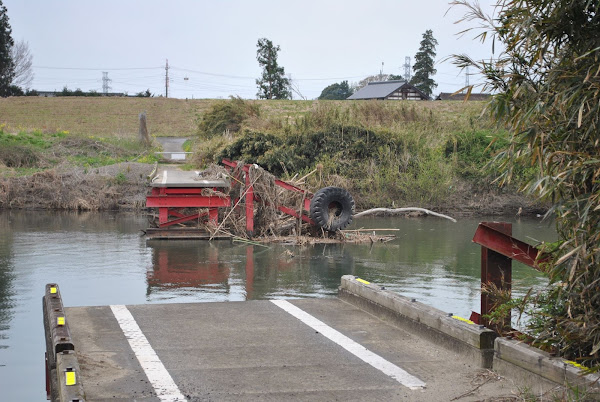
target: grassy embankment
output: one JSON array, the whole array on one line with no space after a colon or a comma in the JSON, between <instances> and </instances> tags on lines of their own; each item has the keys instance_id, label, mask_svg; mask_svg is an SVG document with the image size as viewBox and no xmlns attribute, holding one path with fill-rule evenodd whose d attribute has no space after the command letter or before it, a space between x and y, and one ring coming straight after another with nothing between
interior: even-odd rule
<instances>
[{"instance_id":1,"label":"grassy embankment","mask_svg":"<svg viewBox=\"0 0 600 402\"><path fill-rule=\"evenodd\" d=\"M489 119L481 117L484 104L477 102L427 102L367 101L359 102L337 101L305 102L250 102L234 99L217 103L204 113L200 122L199 139L195 147L197 166L225 157L257 163L276 175L289 176L297 173L300 177L316 170L307 180L307 186L312 190L331 185L345 187L354 195L358 208L416 206L460 213L516 213L521 207L525 213L538 210L523 197L516 195L516 189L499 189L492 183L496 175L494 167L487 165L497 151L507 144L509 134L493 126ZM532 172L520 172L517 183Z\"/></svg>"},{"instance_id":2,"label":"grassy embankment","mask_svg":"<svg viewBox=\"0 0 600 402\"><path fill-rule=\"evenodd\" d=\"M506 134L495 130L487 120L479 117L483 107L482 103L436 102L253 101L184 100L157 98L0 98L0 177L28 176L35 172L56 172L71 168L87 174L99 172L99 167L126 161L147 163L154 162L153 149L144 149L137 143L138 113L147 111L149 132L153 136L184 136L193 138L192 149L196 151L195 163L198 167L226 156L258 163L277 175L305 174L319 166L323 168L306 180L311 190L327 185L338 185L350 188L360 209L376 206L423 206L448 211L508 213L524 204L523 198L515 199L512 191L497 192L490 183L493 173L483 167L494 151L506 141ZM113 194L110 206L121 205L113 199L122 193L114 189L114 185L124 185L141 175L115 169L109 171L114 177L105 178ZM57 204L65 208L104 208L103 204L80 202ZM234 109L241 105L244 111L231 122L231 115L218 107L233 104ZM203 118L205 122L198 131L198 124Z\"/></svg>"}]
</instances>

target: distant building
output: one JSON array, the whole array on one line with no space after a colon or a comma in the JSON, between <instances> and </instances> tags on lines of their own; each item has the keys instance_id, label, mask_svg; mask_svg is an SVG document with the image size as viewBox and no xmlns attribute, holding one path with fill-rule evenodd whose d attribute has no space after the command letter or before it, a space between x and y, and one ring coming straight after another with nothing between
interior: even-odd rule
<instances>
[{"instance_id":1,"label":"distant building","mask_svg":"<svg viewBox=\"0 0 600 402\"><path fill-rule=\"evenodd\" d=\"M423 92L406 81L400 80L391 80L393 81L371 82L368 85L360 89L348 98L348 100L365 100L369 99L386 100L429 100L430 98Z\"/></svg>"},{"instance_id":2,"label":"distant building","mask_svg":"<svg viewBox=\"0 0 600 402\"><path fill-rule=\"evenodd\" d=\"M451 93L447 93L441 92L434 100L451 100L464 101L467 93L461 93L455 94ZM471 93L469 96L468 101L485 101L490 99L491 94L481 93Z\"/></svg>"}]
</instances>

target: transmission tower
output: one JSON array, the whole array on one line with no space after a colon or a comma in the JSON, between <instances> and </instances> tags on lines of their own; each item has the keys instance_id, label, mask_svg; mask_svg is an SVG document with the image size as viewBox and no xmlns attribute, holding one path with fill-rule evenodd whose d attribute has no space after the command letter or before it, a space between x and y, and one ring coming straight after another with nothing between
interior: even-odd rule
<instances>
[{"instance_id":1,"label":"transmission tower","mask_svg":"<svg viewBox=\"0 0 600 402\"><path fill-rule=\"evenodd\" d=\"M168 59L166 59L165 74L165 97L168 98L169 86L169 82L168 69L169 71Z\"/></svg>"},{"instance_id":2,"label":"transmission tower","mask_svg":"<svg viewBox=\"0 0 600 402\"><path fill-rule=\"evenodd\" d=\"M108 72L102 72L103 75L102 80L102 90L104 95L107 95L110 88L109 84L112 80L108 78Z\"/></svg>"},{"instance_id":3,"label":"transmission tower","mask_svg":"<svg viewBox=\"0 0 600 402\"><path fill-rule=\"evenodd\" d=\"M406 56L405 58L405 62L403 66L404 68L404 77L406 81L410 81L411 79L411 58L410 56Z\"/></svg>"}]
</instances>

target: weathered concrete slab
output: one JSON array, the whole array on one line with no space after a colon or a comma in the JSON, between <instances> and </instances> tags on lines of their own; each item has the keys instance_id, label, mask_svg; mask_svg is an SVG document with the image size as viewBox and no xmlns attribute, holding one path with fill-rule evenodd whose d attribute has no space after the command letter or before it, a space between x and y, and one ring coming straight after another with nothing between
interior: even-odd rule
<instances>
[{"instance_id":1,"label":"weathered concrete slab","mask_svg":"<svg viewBox=\"0 0 600 402\"><path fill-rule=\"evenodd\" d=\"M494 341L496 335L493 331L482 326L466 322L446 313L412 299L407 298L386 290L375 284L369 283L350 275L346 275L342 277L339 296L381 317L395 321L405 329L419 336L424 337L437 344L462 354L471 359L484 368L492 368Z\"/></svg>"},{"instance_id":2,"label":"weathered concrete slab","mask_svg":"<svg viewBox=\"0 0 600 402\"><path fill-rule=\"evenodd\" d=\"M584 375L584 371L577 367L573 363L539 350L517 340L502 338L496 338L495 345L494 369L500 373L508 374L518 372L517 381L520 385L526 385L535 384L539 391L546 391L553 388L558 384L574 389L579 387L582 395L595 396L587 400L600 400L600 374L590 374Z\"/></svg>"},{"instance_id":3,"label":"weathered concrete slab","mask_svg":"<svg viewBox=\"0 0 600 402\"><path fill-rule=\"evenodd\" d=\"M127 307L145 337L183 395L190 400L393 400L436 401L461 396L461 402L512 394L512 383L480 368L478 363L387 323L339 299L308 299L289 302L359 344L426 383L425 389L412 390L370 365L269 301L188 304L141 305ZM87 400L156 400L156 395L110 307L66 308ZM482 378L489 380L479 387Z\"/></svg>"}]
</instances>

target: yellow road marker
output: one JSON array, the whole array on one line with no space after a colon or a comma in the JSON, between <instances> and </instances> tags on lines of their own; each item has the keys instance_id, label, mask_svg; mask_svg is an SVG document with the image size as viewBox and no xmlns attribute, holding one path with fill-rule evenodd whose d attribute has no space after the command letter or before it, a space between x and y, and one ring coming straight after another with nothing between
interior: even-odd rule
<instances>
[{"instance_id":1,"label":"yellow road marker","mask_svg":"<svg viewBox=\"0 0 600 402\"><path fill-rule=\"evenodd\" d=\"M56 294L57 292L57 288L55 287L51 287L50 289L50 293L52 294Z\"/></svg>"},{"instance_id":2,"label":"yellow road marker","mask_svg":"<svg viewBox=\"0 0 600 402\"><path fill-rule=\"evenodd\" d=\"M61 317L57 317L57 325L60 326L64 326L65 324L65 317L63 316Z\"/></svg>"},{"instance_id":3,"label":"yellow road marker","mask_svg":"<svg viewBox=\"0 0 600 402\"><path fill-rule=\"evenodd\" d=\"M371 283L367 281L360 278L356 278L357 281L367 285Z\"/></svg>"}]
</instances>

